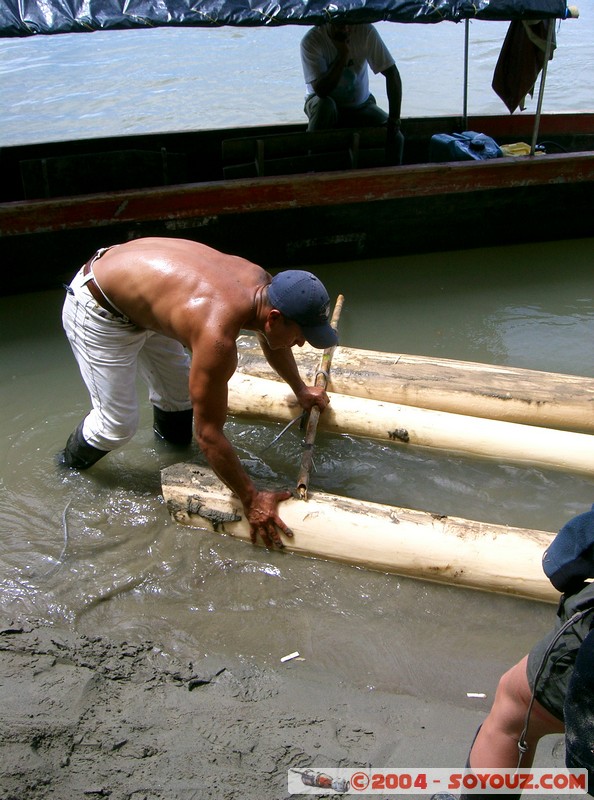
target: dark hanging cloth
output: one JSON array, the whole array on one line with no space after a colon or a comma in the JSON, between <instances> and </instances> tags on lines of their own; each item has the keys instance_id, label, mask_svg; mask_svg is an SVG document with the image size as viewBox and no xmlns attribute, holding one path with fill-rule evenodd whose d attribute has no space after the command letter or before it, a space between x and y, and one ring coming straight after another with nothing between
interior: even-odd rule
<instances>
[{"instance_id":1,"label":"dark hanging cloth","mask_svg":"<svg viewBox=\"0 0 594 800\"><path fill-rule=\"evenodd\" d=\"M526 95L533 96L536 80L545 63L546 44L549 26L554 25L554 20L529 21L515 20L510 23L495 69L492 84L492 88L503 101L512 114L517 107L524 111ZM555 33L554 28L550 58L552 58L555 47Z\"/></svg>"}]
</instances>

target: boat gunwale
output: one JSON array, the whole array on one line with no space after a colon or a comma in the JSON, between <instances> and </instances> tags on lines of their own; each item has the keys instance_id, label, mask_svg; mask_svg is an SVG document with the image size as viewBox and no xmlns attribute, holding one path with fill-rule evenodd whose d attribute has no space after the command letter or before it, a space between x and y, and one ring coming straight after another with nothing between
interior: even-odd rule
<instances>
[{"instance_id":1,"label":"boat gunwale","mask_svg":"<svg viewBox=\"0 0 594 800\"><path fill-rule=\"evenodd\" d=\"M92 194L40 199L11 201L0 204L0 236L13 236L134 221L167 220L224 215L254 211L275 211L294 208L377 202L410 198L555 184L594 182L594 150L568 153L553 153L541 156L506 157L479 161L462 161L416 164L393 167L375 167L362 169L252 178L245 178L167 185Z\"/></svg>"}]
</instances>

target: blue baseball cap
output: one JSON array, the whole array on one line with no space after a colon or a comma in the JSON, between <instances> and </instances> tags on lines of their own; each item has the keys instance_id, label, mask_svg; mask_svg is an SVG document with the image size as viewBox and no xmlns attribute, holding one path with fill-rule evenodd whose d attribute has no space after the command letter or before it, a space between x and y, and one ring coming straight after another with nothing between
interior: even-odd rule
<instances>
[{"instance_id":1,"label":"blue baseball cap","mask_svg":"<svg viewBox=\"0 0 594 800\"><path fill-rule=\"evenodd\" d=\"M545 573L555 588L561 592L572 592L583 583L585 579L594 577L594 504L592 509L569 520L561 529L543 555L542 564Z\"/></svg>"},{"instance_id":2,"label":"blue baseball cap","mask_svg":"<svg viewBox=\"0 0 594 800\"><path fill-rule=\"evenodd\" d=\"M338 343L338 335L329 322L329 295L321 281L314 274L301 270L286 270L273 277L268 289L268 297L270 304L288 319L297 323L301 328L306 340L315 348L324 349L334 346Z\"/></svg>"}]
</instances>

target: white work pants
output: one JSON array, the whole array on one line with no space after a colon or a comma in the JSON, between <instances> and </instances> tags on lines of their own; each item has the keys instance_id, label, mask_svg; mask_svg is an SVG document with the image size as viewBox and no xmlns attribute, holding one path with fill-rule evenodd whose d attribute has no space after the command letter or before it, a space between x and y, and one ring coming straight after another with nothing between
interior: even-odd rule
<instances>
[{"instance_id":1,"label":"white work pants","mask_svg":"<svg viewBox=\"0 0 594 800\"><path fill-rule=\"evenodd\" d=\"M120 447L130 440L138 429L139 413L136 380L138 373L148 386L150 403L165 411L181 411L191 408L188 385L190 357L180 343L161 334L139 328L127 320L113 315L98 305L83 282L82 269L72 281L63 308L63 325L91 399L92 410L84 421L82 433L87 443L100 450L109 451Z\"/></svg>"}]
</instances>

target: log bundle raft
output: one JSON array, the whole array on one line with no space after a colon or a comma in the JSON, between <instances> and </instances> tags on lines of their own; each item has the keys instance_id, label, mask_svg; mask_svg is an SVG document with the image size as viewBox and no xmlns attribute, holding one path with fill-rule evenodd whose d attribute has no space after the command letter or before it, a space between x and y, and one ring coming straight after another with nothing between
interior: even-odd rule
<instances>
[{"instance_id":1,"label":"log bundle raft","mask_svg":"<svg viewBox=\"0 0 594 800\"><path fill-rule=\"evenodd\" d=\"M388 573L556 603L559 596L543 573L541 564L542 554L552 541L553 533L468 520L368 502L317 492L311 492L308 501L294 498L280 504L279 513L295 535L291 538L283 536L288 552L341 562ZM163 496L173 519L179 523L205 531L223 533L250 543L249 527L238 499L219 480L209 468L181 462L165 469L161 472Z\"/></svg>"},{"instance_id":2,"label":"log bundle raft","mask_svg":"<svg viewBox=\"0 0 594 800\"><path fill-rule=\"evenodd\" d=\"M320 417L320 430L372 438L402 446L433 447L461 454L592 475L594 468L594 379L474 363L337 347L334 351L328 391L332 402ZM414 578L556 603L559 596L542 571L542 556L555 535L549 532L481 522L310 491L308 500L293 498L281 504L279 513L295 535L285 539L286 551ZM192 464L177 464L162 471L162 492L172 517L179 523L205 531L216 531L250 542L249 529L240 502L208 468ZM292 393L268 365L254 336L238 337L239 365L229 384L228 412L235 416L288 422L301 412ZM300 371L306 381L314 383L320 352L307 346L294 352Z\"/></svg>"},{"instance_id":3,"label":"log bundle raft","mask_svg":"<svg viewBox=\"0 0 594 800\"><path fill-rule=\"evenodd\" d=\"M401 447L415 446L442 449L454 454L491 459L528 466L572 472L588 475L594 475L594 436L585 434L430 410L347 395L330 393L331 403L320 417L319 430L370 438ZM234 416L287 422L299 414L301 410L294 395L285 383L256 377L236 372L228 383L228 412Z\"/></svg>"},{"instance_id":4,"label":"log bundle raft","mask_svg":"<svg viewBox=\"0 0 594 800\"><path fill-rule=\"evenodd\" d=\"M351 348L340 346L335 347L328 389L336 393L483 418L582 432L594 433L594 378L453 360ZM250 335L243 335L238 338L239 372L275 381L278 377L266 362L256 338ZM302 376L311 382L316 371L320 352L307 345L302 348L294 348L294 354Z\"/></svg>"}]
</instances>

